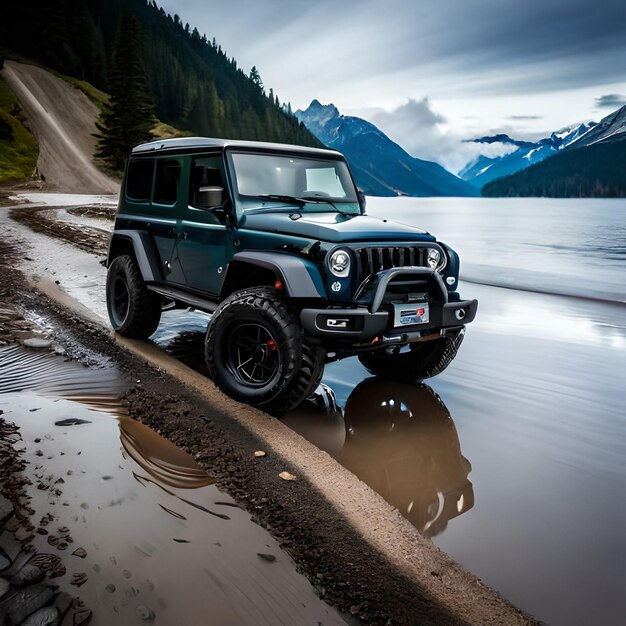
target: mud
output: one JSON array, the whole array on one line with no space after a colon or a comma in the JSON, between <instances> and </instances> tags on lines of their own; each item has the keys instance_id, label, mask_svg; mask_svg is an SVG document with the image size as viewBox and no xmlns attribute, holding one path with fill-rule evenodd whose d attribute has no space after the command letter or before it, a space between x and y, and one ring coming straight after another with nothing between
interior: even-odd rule
<instances>
[{"instance_id":1,"label":"mud","mask_svg":"<svg viewBox=\"0 0 626 626\"><path fill-rule=\"evenodd\" d=\"M17 221L26 225L34 231L56 238L71 244L86 252L100 256L105 257L107 253L110 234L105 231L82 224L56 219L50 212L49 207L31 207L26 206L10 210L11 217ZM98 207L94 207L89 210L96 211Z\"/></svg>"},{"instance_id":2,"label":"mud","mask_svg":"<svg viewBox=\"0 0 626 626\"><path fill-rule=\"evenodd\" d=\"M120 397L130 384L105 358L90 368L60 355L66 351L35 323L23 319L17 307L7 304L0 309L0 334L5 343L22 341L0 348L0 413L13 418L16 426L0 421L0 446L3 452L0 479L2 488L18 505L9 522L27 542L28 550L6 557L0 552L0 573L15 586L1 591L0 615L14 620L45 609L51 621L68 613L67 624L88 623L92 611L70 593L79 587L82 598L95 610L91 624L134 624L149 618L176 624L183 614L188 624L202 624L209 613L225 624L292 623L344 623L340 617L322 603L269 533L250 521L249 517L189 455L139 422L129 418ZM17 601L22 599L19 574L41 594L17 614ZM29 348L32 337L23 338L24 327L38 334L38 348ZM54 586L38 585L46 575L55 579ZM171 567L174 561L185 563L183 572ZM63 615L53 604L65 600ZM81 349L71 348L69 353L80 354ZM11 514L3 509L2 520ZM4 533L0 545L8 544ZM13 445L20 443L19 455Z\"/></svg>"},{"instance_id":3,"label":"mud","mask_svg":"<svg viewBox=\"0 0 626 626\"><path fill-rule=\"evenodd\" d=\"M46 334L40 330L36 345L44 346L38 350L12 345L0 348L0 435L0 624L60 624L64 626L76 626L90 622L92 612L72 590L61 590L56 579L65 575L66 569L59 557L51 551L51 546L38 545L36 532L40 534L47 533L44 528L54 518L48 513L44 514L36 531L33 523L36 512L33 501L35 480L27 456L21 429L7 418L13 413L6 404L7 390L21 387L19 370L32 372L28 363L16 367L15 354L20 351L27 359L49 348L51 342L43 338ZM0 310L0 332L4 340L19 340L26 344L34 344L32 338L24 338L19 324L26 323L14 308L6 306ZM51 380L41 381L36 376L30 380L45 389ZM37 488L58 489L57 482L47 486L39 481ZM33 323L28 323L29 332L38 327Z\"/></svg>"},{"instance_id":4,"label":"mud","mask_svg":"<svg viewBox=\"0 0 626 626\"><path fill-rule=\"evenodd\" d=\"M137 624L146 615L172 625L185 615L185 623L201 625L210 613L226 624L289 623L344 623L335 612L324 606L275 541L226 495L218 490L213 479L187 454L139 422L127 417L118 395L127 385L114 369L91 369L49 353L33 352L17 345L0 350L0 363L13 373L0 390L0 407L18 423L24 446L23 456L31 462L21 472L32 477L32 488L26 487L35 524L33 544L39 551L48 550L60 556L66 572L54 580L64 592L79 587L81 596L94 612L92 624Z\"/></svg>"}]
</instances>

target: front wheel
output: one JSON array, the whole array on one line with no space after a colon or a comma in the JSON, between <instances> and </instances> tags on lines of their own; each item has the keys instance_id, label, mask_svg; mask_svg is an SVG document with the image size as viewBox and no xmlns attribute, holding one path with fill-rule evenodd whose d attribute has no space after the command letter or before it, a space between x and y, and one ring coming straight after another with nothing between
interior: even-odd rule
<instances>
[{"instance_id":1,"label":"front wheel","mask_svg":"<svg viewBox=\"0 0 626 626\"><path fill-rule=\"evenodd\" d=\"M300 404L319 383L322 377L325 353L309 343L303 337L301 327L295 315L274 289L264 287L247 289L234 294L224 301L214 314L208 328L205 343L206 362L212 379L219 388L234 399L261 408L275 414L282 413Z\"/></svg>"},{"instance_id":2,"label":"front wheel","mask_svg":"<svg viewBox=\"0 0 626 626\"><path fill-rule=\"evenodd\" d=\"M371 374L390 380L407 383L414 383L437 375L444 371L454 359L463 340L465 329L461 329L457 334L444 338L411 344L407 352L396 354L389 354L383 350L360 354L358 357L360 361Z\"/></svg>"},{"instance_id":3,"label":"front wheel","mask_svg":"<svg viewBox=\"0 0 626 626\"><path fill-rule=\"evenodd\" d=\"M106 286L107 306L109 317L114 330L127 337L140 338L147 338L155 332L159 324L161 315L161 301L159 296L147 289L135 260L129 255L121 255L114 259L108 269Z\"/></svg>"}]
</instances>

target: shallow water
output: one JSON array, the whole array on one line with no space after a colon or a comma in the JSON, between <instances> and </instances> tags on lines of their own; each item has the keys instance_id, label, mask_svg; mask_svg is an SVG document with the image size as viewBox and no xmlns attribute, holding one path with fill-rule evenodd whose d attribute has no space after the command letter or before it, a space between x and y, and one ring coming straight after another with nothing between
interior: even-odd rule
<instances>
[{"instance_id":1,"label":"shallow water","mask_svg":"<svg viewBox=\"0 0 626 626\"><path fill-rule=\"evenodd\" d=\"M68 573L55 581L65 590L79 595L94 612L93 626L142 624L139 614L153 613L157 623L198 625L207 624L344 623L339 616L316 596L313 589L273 538L213 484L214 480L196 464L193 458L139 422L128 418L118 400L125 383L113 369L92 370L49 353L14 346L0 349L0 406L5 418L19 424L33 485L29 490L35 525L48 510L55 518L47 526L48 536L36 535L35 544L39 552L61 554ZM61 528L68 527L73 542L64 551L48 543L50 537L62 536ZM77 589L68 584L73 574L87 574L87 581ZM72 554L78 547L85 548L86 558ZM270 554L273 561L258 556Z\"/></svg>"},{"instance_id":2,"label":"shallow water","mask_svg":"<svg viewBox=\"0 0 626 626\"><path fill-rule=\"evenodd\" d=\"M328 410L328 394L282 418L288 425L336 458L387 499L424 534L517 605L552 624L622 624L626 608L626 533L626 502L622 497L626 484L626 305L626 216L626 201L431 199L368 199L368 212L427 228L461 253L462 271L461 296L480 300L478 316L468 329L458 357L445 373L418 388L374 380L354 357L326 367L324 382L336 397L336 410ZM189 312L169 312L154 340L193 368L203 368L202 339L209 317Z\"/></svg>"},{"instance_id":3,"label":"shallow water","mask_svg":"<svg viewBox=\"0 0 626 626\"><path fill-rule=\"evenodd\" d=\"M355 357L326 367L324 382L332 388L347 416L338 422L321 411L302 420L297 411L286 418L290 426L328 451L378 491L451 556L519 606L552 624L622 624L626 608L626 569L626 501L621 497L626 487L626 306L475 285L463 284L463 293L480 300L479 316L469 328L456 361L441 375L427 382L446 404L435 421L431 401L401 384L393 389L371 379ZM420 504L422 512L408 511L409 500ZM366 428L364 445L357 427L362 421ZM438 514L437 522L425 527Z\"/></svg>"},{"instance_id":4,"label":"shallow water","mask_svg":"<svg viewBox=\"0 0 626 626\"><path fill-rule=\"evenodd\" d=\"M461 256L461 276L468 281L517 288L533 291L590 297L626 302L625 266L626 262L626 199L573 199L525 198L503 199L462 198L368 198L367 213L417 226L431 232L454 248Z\"/></svg>"}]
</instances>

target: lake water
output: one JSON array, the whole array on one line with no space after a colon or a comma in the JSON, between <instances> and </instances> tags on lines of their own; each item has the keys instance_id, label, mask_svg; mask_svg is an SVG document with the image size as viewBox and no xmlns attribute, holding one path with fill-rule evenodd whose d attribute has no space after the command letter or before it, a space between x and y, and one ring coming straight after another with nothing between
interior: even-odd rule
<instances>
[{"instance_id":1,"label":"lake water","mask_svg":"<svg viewBox=\"0 0 626 626\"><path fill-rule=\"evenodd\" d=\"M626 200L450 199L368 198L368 213L426 228L461 254L461 297L479 299L478 316L469 327L457 358L445 372L421 387L390 383L370 376L355 357L326 366L324 382L336 396L338 411L330 412L308 403L283 417L289 426L332 455L395 506L423 534L516 605L553 625L623 625L626 612L626 298ZM193 366L202 368L202 340L208 317L171 310L153 339Z\"/></svg>"},{"instance_id":2,"label":"lake water","mask_svg":"<svg viewBox=\"0 0 626 626\"><path fill-rule=\"evenodd\" d=\"M626 302L626 199L532 199L430 198L368 198L367 213L422 227L453 247L461 255L461 273L464 280L541 292L584 296Z\"/></svg>"},{"instance_id":3,"label":"lake water","mask_svg":"<svg viewBox=\"0 0 626 626\"><path fill-rule=\"evenodd\" d=\"M626 200L476 199L398 199L368 198L368 213L425 228L457 250L461 257L461 296L480 300L478 314L453 365L422 388L391 384L372 378L354 357L326 367L324 382L335 392L341 412L330 417L305 407L285 417L289 425L337 458L393 504L426 536L514 603L552 625L623 624L626 607L626 304Z\"/></svg>"}]
</instances>

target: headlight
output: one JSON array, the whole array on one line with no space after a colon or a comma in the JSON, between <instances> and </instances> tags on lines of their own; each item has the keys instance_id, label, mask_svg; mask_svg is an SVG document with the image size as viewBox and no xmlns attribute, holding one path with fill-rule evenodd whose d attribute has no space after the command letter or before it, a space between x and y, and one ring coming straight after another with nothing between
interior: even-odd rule
<instances>
[{"instance_id":1,"label":"headlight","mask_svg":"<svg viewBox=\"0 0 626 626\"><path fill-rule=\"evenodd\" d=\"M443 265L443 261L441 252L437 249L433 248L428 248L426 251L426 262L428 266L433 269L440 269Z\"/></svg>"},{"instance_id":2,"label":"headlight","mask_svg":"<svg viewBox=\"0 0 626 626\"><path fill-rule=\"evenodd\" d=\"M328 265L332 274L337 277L346 277L349 275L351 263L350 255L347 251L339 249L331 254L328 260Z\"/></svg>"}]
</instances>

